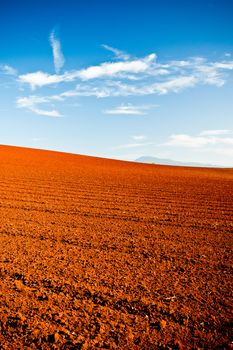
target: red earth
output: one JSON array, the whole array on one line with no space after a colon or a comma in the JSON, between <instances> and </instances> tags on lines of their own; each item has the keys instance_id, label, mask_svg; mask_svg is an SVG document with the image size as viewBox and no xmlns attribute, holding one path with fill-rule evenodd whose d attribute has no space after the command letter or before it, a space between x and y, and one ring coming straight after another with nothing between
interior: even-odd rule
<instances>
[{"instance_id":1,"label":"red earth","mask_svg":"<svg viewBox=\"0 0 233 350\"><path fill-rule=\"evenodd\" d=\"M232 349L232 291L233 169L211 169L150 165L112 160L55 152L5 146L0 147L0 349L170 349Z\"/></svg>"}]
</instances>

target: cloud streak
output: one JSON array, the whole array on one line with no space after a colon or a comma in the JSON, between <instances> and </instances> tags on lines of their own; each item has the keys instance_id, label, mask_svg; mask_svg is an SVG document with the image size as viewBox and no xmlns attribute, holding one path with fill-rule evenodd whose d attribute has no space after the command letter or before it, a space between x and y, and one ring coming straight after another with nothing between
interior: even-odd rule
<instances>
[{"instance_id":1,"label":"cloud streak","mask_svg":"<svg viewBox=\"0 0 233 350\"><path fill-rule=\"evenodd\" d=\"M104 44L100 45L105 49L113 53L114 53L114 54L117 59L128 60L130 59L130 55L129 55L123 51L120 50L116 48L114 48L108 45Z\"/></svg>"},{"instance_id":2,"label":"cloud streak","mask_svg":"<svg viewBox=\"0 0 233 350\"><path fill-rule=\"evenodd\" d=\"M136 141L142 141L147 139L148 138L144 135L135 135L131 136L132 139Z\"/></svg>"},{"instance_id":3,"label":"cloud streak","mask_svg":"<svg viewBox=\"0 0 233 350\"><path fill-rule=\"evenodd\" d=\"M61 44L59 40L56 36L54 29L51 33L49 38L53 53L53 55L55 70L56 74L58 74L63 66L65 62L65 61L61 48Z\"/></svg>"},{"instance_id":4,"label":"cloud streak","mask_svg":"<svg viewBox=\"0 0 233 350\"><path fill-rule=\"evenodd\" d=\"M162 145L169 146L173 146L191 148L198 148L210 145L214 146L215 145L222 145L233 146L233 135L229 137L220 136L225 134L221 133L218 132L223 130L216 130L216 134L213 129L212 131L211 129L211 134L208 130L207 132L204 131L197 135L179 134L172 135L170 136L168 141Z\"/></svg>"},{"instance_id":5,"label":"cloud streak","mask_svg":"<svg viewBox=\"0 0 233 350\"><path fill-rule=\"evenodd\" d=\"M218 163L227 165L233 167L232 155L233 157L233 132L229 130L225 129L217 129L215 130L205 130L196 135L184 134L177 134L171 135L165 143L158 145L160 148L163 147L174 150L175 147L178 152L178 148L185 153L188 151L190 155L195 154L205 153L211 155L220 155L225 158L225 164L220 158Z\"/></svg>"},{"instance_id":6,"label":"cloud streak","mask_svg":"<svg viewBox=\"0 0 233 350\"><path fill-rule=\"evenodd\" d=\"M231 130L223 129L215 129L213 130L205 130L200 133L201 136L210 136L221 135L225 135L232 134L232 131Z\"/></svg>"},{"instance_id":7,"label":"cloud streak","mask_svg":"<svg viewBox=\"0 0 233 350\"><path fill-rule=\"evenodd\" d=\"M19 108L23 108L27 109L32 112L38 115L52 117L59 117L62 115L56 110L48 110L42 109L38 107L39 105L51 102L53 100L59 100L59 97L54 97L56 96L50 97L42 97L34 96L30 96L28 97L18 98L17 101L17 107Z\"/></svg>"},{"instance_id":8,"label":"cloud streak","mask_svg":"<svg viewBox=\"0 0 233 350\"><path fill-rule=\"evenodd\" d=\"M148 110L149 110L154 107L158 107L158 105L145 105L137 106L130 104L128 104L126 105L123 104L121 105L109 110L109 109L104 111L104 114L117 115L146 115Z\"/></svg>"},{"instance_id":9,"label":"cloud streak","mask_svg":"<svg viewBox=\"0 0 233 350\"><path fill-rule=\"evenodd\" d=\"M148 147L146 146L154 145L154 143L150 142L142 142L138 143L130 143L116 146L111 149L115 149L114 150L120 149L124 149L139 148Z\"/></svg>"},{"instance_id":10,"label":"cloud streak","mask_svg":"<svg viewBox=\"0 0 233 350\"><path fill-rule=\"evenodd\" d=\"M229 71L233 69L233 60L214 62L208 62L205 58L199 57L195 57L188 60L172 61L165 63L158 63L156 54L153 53L140 59L123 60L116 62L104 62L99 65L91 66L80 70L68 71L63 74L57 74L62 65L55 63L56 74L51 74L41 71L23 74L19 76L19 81L28 84L33 88L63 83L71 82L77 80L85 81L96 80L96 87L101 88L101 83L104 85L110 81L114 84L117 78L123 87L130 93L140 94L140 91L143 86L143 94L165 94L171 91L178 92L184 88L191 87L199 84L206 85L213 85L219 87L225 84L226 78L225 72Z\"/></svg>"},{"instance_id":11,"label":"cloud streak","mask_svg":"<svg viewBox=\"0 0 233 350\"><path fill-rule=\"evenodd\" d=\"M0 68L0 72L2 72L2 73L7 75L16 76L17 74L17 70L11 66L9 65L1 65Z\"/></svg>"},{"instance_id":12,"label":"cloud streak","mask_svg":"<svg viewBox=\"0 0 233 350\"><path fill-rule=\"evenodd\" d=\"M92 66L78 72L77 76L83 80L86 80L107 77L113 77L117 76L121 73L132 73L137 74L146 72L150 67L156 58L156 54L151 54L142 59L138 59L124 62L124 61L112 63L103 63L98 66Z\"/></svg>"},{"instance_id":13,"label":"cloud streak","mask_svg":"<svg viewBox=\"0 0 233 350\"><path fill-rule=\"evenodd\" d=\"M60 71L64 64L64 60L59 39L55 35L54 30L50 35L50 41L53 51L55 69L56 73L52 74L40 70L19 75L17 80L22 84L26 84L33 90L38 88L53 86L55 88L76 82L76 86L69 89L65 89L57 95L50 96L50 100L80 97L94 97L98 98L117 97L160 95L165 95L171 93L179 93L186 89L202 85L211 85L219 88L225 84L228 74L233 68L233 61L230 56L225 56L224 60L221 60L212 62L203 57L193 57L181 60L174 60L163 62L159 62L155 53L153 53L141 58L133 58L127 54L120 50L107 45L102 45L103 48L113 53L117 61L109 62L104 62L97 65L91 65L81 69L66 71L61 75ZM103 111L105 114L120 115L145 115L150 108L125 104ZM9 74L15 72L9 67L5 65L5 72ZM200 138L207 135L199 135ZM52 111L55 114L60 112Z\"/></svg>"},{"instance_id":14,"label":"cloud streak","mask_svg":"<svg viewBox=\"0 0 233 350\"><path fill-rule=\"evenodd\" d=\"M50 74L40 71L25 74L19 76L19 81L30 85L32 89L43 86L57 84L63 82L70 82L78 79L84 81L96 79L107 78L114 78L120 76L122 73L131 74L131 73L136 74L144 73L149 70L149 69L156 57L155 53L140 59L135 60L124 62L126 61L112 63L106 62L96 66L91 66L85 69L67 72L61 75L57 74L50 75Z\"/></svg>"}]
</instances>

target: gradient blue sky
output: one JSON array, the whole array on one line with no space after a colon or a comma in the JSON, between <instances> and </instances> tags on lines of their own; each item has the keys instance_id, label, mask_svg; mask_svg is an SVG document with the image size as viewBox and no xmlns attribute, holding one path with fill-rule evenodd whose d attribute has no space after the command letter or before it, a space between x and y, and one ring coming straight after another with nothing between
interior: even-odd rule
<instances>
[{"instance_id":1,"label":"gradient blue sky","mask_svg":"<svg viewBox=\"0 0 233 350\"><path fill-rule=\"evenodd\" d=\"M0 13L0 143L30 147L48 149L120 159L133 160L144 155L177 160L233 166L233 0L157 1L99 1L67 1L14 1L1 1Z\"/></svg>"}]
</instances>

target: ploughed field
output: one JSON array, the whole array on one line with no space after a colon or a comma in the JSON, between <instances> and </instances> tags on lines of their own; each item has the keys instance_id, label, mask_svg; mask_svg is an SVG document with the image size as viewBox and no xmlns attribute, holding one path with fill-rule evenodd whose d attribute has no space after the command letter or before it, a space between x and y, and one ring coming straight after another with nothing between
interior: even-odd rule
<instances>
[{"instance_id":1,"label":"ploughed field","mask_svg":"<svg viewBox=\"0 0 233 350\"><path fill-rule=\"evenodd\" d=\"M14 147L0 146L0 349L223 349L231 349L232 301L231 289L232 285L233 169L206 169L148 165L53 152Z\"/></svg>"}]
</instances>

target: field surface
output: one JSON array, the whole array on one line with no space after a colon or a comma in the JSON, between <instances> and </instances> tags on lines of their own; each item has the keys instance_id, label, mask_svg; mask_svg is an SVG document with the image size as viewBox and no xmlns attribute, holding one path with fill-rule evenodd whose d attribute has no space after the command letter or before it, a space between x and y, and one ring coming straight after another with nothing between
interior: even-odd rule
<instances>
[{"instance_id":1,"label":"field surface","mask_svg":"<svg viewBox=\"0 0 233 350\"><path fill-rule=\"evenodd\" d=\"M231 349L232 311L232 293L233 169L209 169L160 166L117 161L76 155L14 147L0 146L0 349L141 349Z\"/></svg>"}]
</instances>

